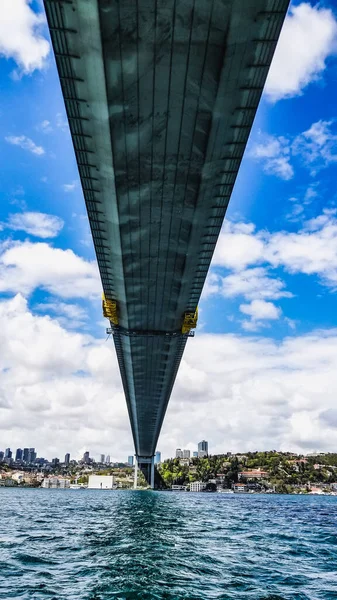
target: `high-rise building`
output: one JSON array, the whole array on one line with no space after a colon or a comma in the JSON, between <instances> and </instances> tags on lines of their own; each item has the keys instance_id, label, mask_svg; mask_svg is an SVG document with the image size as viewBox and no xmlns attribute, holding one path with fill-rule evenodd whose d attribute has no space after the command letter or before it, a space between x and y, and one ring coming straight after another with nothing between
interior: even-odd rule
<instances>
[{"instance_id":1,"label":"high-rise building","mask_svg":"<svg viewBox=\"0 0 337 600\"><path fill-rule=\"evenodd\" d=\"M5 453L5 459L11 459L12 457L12 450L11 452L10 448L6 448Z\"/></svg>"},{"instance_id":2,"label":"high-rise building","mask_svg":"<svg viewBox=\"0 0 337 600\"><path fill-rule=\"evenodd\" d=\"M2 451L0 451L0 462L2 462L4 458L4 452Z\"/></svg>"},{"instance_id":3,"label":"high-rise building","mask_svg":"<svg viewBox=\"0 0 337 600\"><path fill-rule=\"evenodd\" d=\"M60 462L59 458L56 457L52 459L52 465L53 467L57 467L58 466Z\"/></svg>"},{"instance_id":4,"label":"high-rise building","mask_svg":"<svg viewBox=\"0 0 337 600\"><path fill-rule=\"evenodd\" d=\"M161 462L161 452L159 451L157 451L155 455L155 461L154 459L155 464L160 464Z\"/></svg>"},{"instance_id":5,"label":"high-rise building","mask_svg":"<svg viewBox=\"0 0 337 600\"><path fill-rule=\"evenodd\" d=\"M198 451L193 451L193 457L198 457Z\"/></svg>"},{"instance_id":6,"label":"high-rise building","mask_svg":"<svg viewBox=\"0 0 337 600\"><path fill-rule=\"evenodd\" d=\"M133 466L134 462L134 457L135 456L132 455L128 456L128 464L129 466Z\"/></svg>"},{"instance_id":7,"label":"high-rise building","mask_svg":"<svg viewBox=\"0 0 337 600\"><path fill-rule=\"evenodd\" d=\"M70 462L70 453L66 453L64 462L66 466L68 466Z\"/></svg>"},{"instance_id":8,"label":"high-rise building","mask_svg":"<svg viewBox=\"0 0 337 600\"><path fill-rule=\"evenodd\" d=\"M30 463L34 463L36 459L37 455L35 449L36 448L30 448L29 451L29 458L28 462Z\"/></svg>"},{"instance_id":9,"label":"high-rise building","mask_svg":"<svg viewBox=\"0 0 337 600\"><path fill-rule=\"evenodd\" d=\"M179 448L177 449L176 450L176 458L183 458L183 451Z\"/></svg>"},{"instance_id":10,"label":"high-rise building","mask_svg":"<svg viewBox=\"0 0 337 600\"><path fill-rule=\"evenodd\" d=\"M15 461L21 461L23 456L23 450L20 448L19 448L16 450Z\"/></svg>"},{"instance_id":11,"label":"high-rise building","mask_svg":"<svg viewBox=\"0 0 337 600\"><path fill-rule=\"evenodd\" d=\"M89 451L86 451L83 456L83 462L86 464L88 464L90 460L89 453Z\"/></svg>"},{"instance_id":12,"label":"high-rise building","mask_svg":"<svg viewBox=\"0 0 337 600\"><path fill-rule=\"evenodd\" d=\"M207 456L208 454L208 442L204 440L202 440L202 441L198 443L198 456L200 457Z\"/></svg>"},{"instance_id":13,"label":"high-rise building","mask_svg":"<svg viewBox=\"0 0 337 600\"><path fill-rule=\"evenodd\" d=\"M23 453L23 461L26 463L30 462L29 461L29 448L24 448Z\"/></svg>"},{"instance_id":14,"label":"high-rise building","mask_svg":"<svg viewBox=\"0 0 337 600\"><path fill-rule=\"evenodd\" d=\"M105 463L108 465L110 464L110 455L108 455L107 454Z\"/></svg>"},{"instance_id":15,"label":"high-rise building","mask_svg":"<svg viewBox=\"0 0 337 600\"><path fill-rule=\"evenodd\" d=\"M104 464L105 460L105 456L106 455L102 454L100 456L100 463L103 464Z\"/></svg>"},{"instance_id":16,"label":"high-rise building","mask_svg":"<svg viewBox=\"0 0 337 600\"><path fill-rule=\"evenodd\" d=\"M189 459L190 457L190 450L184 449L183 452L183 458L185 459Z\"/></svg>"}]
</instances>

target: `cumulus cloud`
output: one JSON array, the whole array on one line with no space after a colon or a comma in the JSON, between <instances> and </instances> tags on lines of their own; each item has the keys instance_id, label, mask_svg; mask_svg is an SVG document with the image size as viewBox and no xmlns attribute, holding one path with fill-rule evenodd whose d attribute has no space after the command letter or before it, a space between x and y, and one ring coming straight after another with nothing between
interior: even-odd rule
<instances>
[{"instance_id":1,"label":"cumulus cloud","mask_svg":"<svg viewBox=\"0 0 337 600\"><path fill-rule=\"evenodd\" d=\"M334 412L337 389L337 331L316 332L303 336L293 336L278 343L266 338L231 335L198 335L188 343L170 403L158 447L165 456L172 456L176 447L190 445L194 448L200 439L209 439L211 453L229 451L276 448L299 451L335 449L336 421ZM113 345L66 329L51 317L32 314L22 296L18 295L12 299L0 301L0 427L3 446L36 446L40 455L62 457L67 450L75 456L85 447L93 454L108 453L115 459L124 460L133 448L128 416Z\"/></svg>"},{"instance_id":2,"label":"cumulus cloud","mask_svg":"<svg viewBox=\"0 0 337 600\"><path fill-rule=\"evenodd\" d=\"M101 285L96 261L87 261L77 255L72 251L55 248L45 243L33 243L27 242L4 243L0 248L0 292L21 292L28 295L36 288L42 289L62 298L97 298L101 292Z\"/></svg>"},{"instance_id":3,"label":"cumulus cloud","mask_svg":"<svg viewBox=\"0 0 337 600\"><path fill-rule=\"evenodd\" d=\"M290 164L291 154L291 149L289 141L284 136L280 136L277 138L269 135L264 137L263 141L254 145L250 154L255 159L263 161L263 168L266 173L274 175L285 180L289 180L293 178L294 172L292 165Z\"/></svg>"},{"instance_id":4,"label":"cumulus cloud","mask_svg":"<svg viewBox=\"0 0 337 600\"><path fill-rule=\"evenodd\" d=\"M265 90L267 98L274 102L283 98L289 98L300 95L308 84L319 79L324 71L327 59L331 54L336 52L337 23L333 13L330 9L319 6L312 6L308 3L301 3L300 5L291 7L288 15L285 20L266 83Z\"/></svg>"},{"instance_id":5,"label":"cumulus cloud","mask_svg":"<svg viewBox=\"0 0 337 600\"><path fill-rule=\"evenodd\" d=\"M219 265L230 268L237 269L244 269L248 264L259 261L263 253L263 241L260 240L259 237L254 235L255 226L253 224L237 223L233 223L229 221L225 221L222 230L220 239L217 245L213 259L213 265Z\"/></svg>"},{"instance_id":6,"label":"cumulus cloud","mask_svg":"<svg viewBox=\"0 0 337 600\"><path fill-rule=\"evenodd\" d=\"M337 134L333 132L334 121L323 121L321 120L311 125L308 130L296 137L292 145L292 151L294 155L299 155L304 163L310 170L313 177L320 170L337 161Z\"/></svg>"},{"instance_id":7,"label":"cumulus cloud","mask_svg":"<svg viewBox=\"0 0 337 600\"><path fill-rule=\"evenodd\" d=\"M63 184L62 187L65 192L69 192L73 191L77 188L78 184L78 181L74 181L68 184Z\"/></svg>"},{"instance_id":8,"label":"cumulus cloud","mask_svg":"<svg viewBox=\"0 0 337 600\"><path fill-rule=\"evenodd\" d=\"M7 406L1 413L1 438L8 437L12 446L36 445L42 455L61 455L70 450L73 454L85 444L91 451L102 448L122 457L132 448L130 429L128 424L126 405L123 395L113 346L87 336L66 330L56 321L47 316L36 316L29 311L26 301L20 294L13 299L0 302L0 343L1 347L0 368L1 376L0 395L0 406ZM112 431L119 441L113 448L111 443Z\"/></svg>"},{"instance_id":9,"label":"cumulus cloud","mask_svg":"<svg viewBox=\"0 0 337 600\"><path fill-rule=\"evenodd\" d=\"M78 304L62 302L56 298L52 298L47 302L40 303L34 306L34 310L40 312L50 315L50 314L54 315L58 322L65 326L68 329L76 329L80 327L84 327L88 318L88 313L83 307Z\"/></svg>"},{"instance_id":10,"label":"cumulus cloud","mask_svg":"<svg viewBox=\"0 0 337 600\"><path fill-rule=\"evenodd\" d=\"M280 279L273 276L267 268L263 267L255 267L232 273L224 277L219 276L218 286L218 290L223 296L231 298L239 296L244 296L247 300L258 299L278 299L284 297L292 297L291 293L285 290L285 283Z\"/></svg>"},{"instance_id":11,"label":"cumulus cloud","mask_svg":"<svg viewBox=\"0 0 337 600\"><path fill-rule=\"evenodd\" d=\"M227 223L219 237L211 271L205 285L205 297L218 294L228 298L242 297L251 302L255 300L264 301L292 297L292 293L287 289L279 271L276 276L272 269L279 268L290 274L303 274L316 276L320 283L333 291L337 291L337 209L325 209L320 215L304 222L297 232L282 231L270 232L263 230L257 232L252 224ZM219 272L221 267L226 269L227 273Z\"/></svg>"},{"instance_id":12,"label":"cumulus cloud","mask_svg":"<svg viewBox=\"0 0 337 600\"><path fill-rule=\"evenodd\" d=\"M30 74L45 67L50 50L50 44L41 33L41 27L45 22L45 18L43 13L36 13L30 6L32 0L2 0L1 5L0 36L0 54L8 59L13 59L19 68L13 73L17 77L23 75Z\"/></svg>"},{"instance_id":13,"label":"cumulus cloud","mask_svg":"<svg viewBox=\"0 0 337 600\"><path fill-rule=\"evenodd\" d=\"M37 129L42 132L47 134L52 132L53 130L53 128L49 120L43 120L37 127Z\"/></svg>"},{"instance_id":14,"label":"cumulus cloud","mask_svg":"<svg viewBox=\"0 0 337 600\"><path fill-rule=\"evenodd\" d=\"M337 162L337 138L336 125L334 120L325 121L321 120L312 124L309 129L292 138L287 138L283 136L275 137L268 135L261 135L259 141L253 145L249 153L252 158L262 163L262 167L265 173L274 175L286 181L292 179L294 175L294 167L293 163L295 158L299 159L299 164L309 170L312 176L316 175L318 171L329 166Z\"/></svg>"},{"instance_id":15,"label":"cumulus cloud","mask_svg":"<svg viewBox=\"0 0 337 600\"><path fill-rule=\"evenodd\" d=\"M247 330L253 331L265 325L267 321L280 319L281 314L281 310L277 307L271 302L267 302L263 300L254 300L249 304L242 304L239 308L241 312L251 317L251 321L243 321L243 328Z\"/></svg>"},{"instance_id":16,"label":"cumulus cloud","mask_svg":"<svg viewBox=\"0 0 337 600\"><path fill-rule=\"evenodd\" d=\"M45 154L44 148L35 144L31 139L23 135L19 136L9 136L5 137L5 140L12 145L16 145L20 147L25 150L27 150L36 155L41 155Z\"/></svg>"},{"instance_id":17,"label":"cumulus cloud","mask_svg":"<svg viewBox=\"0 0 337 600\"><path fill-rule=\"evenodd\" d=\"M38 212L25 212L23 213L18 213L10 215L7 222L3 225L6 227L15 231L24 231L29 234L43 239L56 237L59 234L63 227L64 223L62 219L56 216Z\"/></svg>"},{"instance_id":18,"label":"cumulus cloud","mask_svg":"<svg viewBox=\"0 0 337 600\"><path fill-rule=\"evenodd\" d=\"M296 451L335 450L335 429L322 421L321 412L335 407L335 394L337 390L337 356L335 350L337 331L314 332L306 336L293 336L278 343L264 338L241 337L236 335L200 335L189 342L169 407L160 444L162 448L184 446L191 441L195 445L199 439L209 439L212 453L218 452L268 448L292 449ZM199 394L190 394L190 386L194 378L198 372ZM193 410L188 409L193 401Z\"/></svg>"},{"instance_id":19,"label":"cumulus cloud","mask_svg":"<svg viewBox=\"0 0 337 600\"><path fill-rule=\"evenodd\" d=\"M281 313L280 309L275 306L272 302L267 302L263 300L255 300L248 304L244 304L240 305L240 311L250 316L255 320L270 320L278 319Z\"/></svg>"}]
</instances>

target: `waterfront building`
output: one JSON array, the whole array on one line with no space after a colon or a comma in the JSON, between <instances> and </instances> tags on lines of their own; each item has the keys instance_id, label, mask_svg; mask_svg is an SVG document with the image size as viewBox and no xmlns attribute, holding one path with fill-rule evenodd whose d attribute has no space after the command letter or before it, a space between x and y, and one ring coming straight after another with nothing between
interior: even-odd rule
<instances>
[{"instance_id":1,"label":"waterfront building","mask_svg":"<svg viewBox=\"0 0 337 600\"><path fill-rule=\"evenodd\" d=\"M15 461L21 461L23 456L23 450L20 448L19 448L16 450Z\"/></svg>"},{"instance_id":2,"label":"waterfront building","mask_svg":"<svg viewBox=\"0 0 337 600\"><path fill-rule=\"evenodd\" d=\"M240 483L234 483L233 488L234 492L237 493L247 493L249 488L248 487L246 484Z\"/></svg>"},{"instance_id":3,"label":"waterfront building","mask_svg":"<svg viewBox=\"0 0 337 600\"><path fill-rule=\"evenodd\" d=\"M102 454L100 456L100 463L103 464L104 464L105 460L105 456L106 455Z\"/></svg>"},{"instance_id":4,"label":"waterfront building","mask_svg":"<svg viewBox=\"0 0 337 600\"><path fill-rule=\"evenodd\" d=\"M89 451L86 451L83 456L83 461L85 464L89 464L90 460L89 453Z\"/></svg>"},{"instance_id":5,"label":"waterfront building","mask_svg":"<svg viewBox=\"0 0 337 600\"><path fill-rule=\"evenodd\" d=\"M195 481L197 482L191 482L190 485L190 491L193 492L199 492L203 491L206 487L206 483L199 481Z\"/></svg>"},{"instance_id":6,"label":"waterfront building","mask_svg":"<svg viewBox=\"0 0 337 600\"><path fill-rule=\"evenodd\" d=\"M155 464L160 464L161 462L161 452L159 451L157 451L155 455L155 461L154 459Z\"/></svg>"},{"instance_id":7,"label":"waterfront building","mask_svg":"<svg viewBox=\"0 0 337 600\"><path fill-rule=\"evenodd\" d=\"M42 488L53 489L62 489L69 488L70 486L70 482L68 479L64 478L52 477L48 477L50 478L44 478L44 479L41 485Z\"/></svg>"},{"instance_id":8,"label":"waterfront building","mask_svg":"<svg viewBox=\"0 0 337 600\"><path fill-rule=\"evenodd\" d=\"M26 463L30 462L29 461L29 448L24 448L23 451L23 461Z\"/></svg>"},{"instance_id":9,"label":"waterfront building","mask_svg":"<svg viewBox=\"0 0 337 600\"><path fill-rule=\"evenodd\" d=\"M269 477L269 473L260 469L251 469L253 470L243 471L238 473L238 476L239 480L243 478L246 479L260 479Z\"/></svg>"},{"instance_id":10,"label":"waterfront building","mask_svg":"<svg viewBox=\"0 0 337 600\"><path fill-rule=\"evenodd\" d=\"M128 457L128 465L132 467L134 463L134 457L135 456L131 455L129 456Z\"/></svg>"},{"instance_id":11,"label":"waterfront building","mask_svg":"<svg viewBox=\"0 0 337 600\"><path fill-rule=\"evenodd\" d=\"M187 486L179 485L175 484L171 486L172 491L187 491Z\"/></svg>"},{"instance_id":12,"label":"waterfront building","mask_svg":"<svg viewBox=\"0 0 337 600\"><path fill-rule=\"evenodd\" d=\"M10 448L6 448L5 453L5 459L11 459L12 457L12 450L11 452Z\"/></svg>"},{"instance_id":13,"label":"waterfront building","mask_svg":"<svg viewBox=\"0 0 337 600\"><path fill-rule=\"evenodd\" d=\"M208 455L208 443L206 440L202 440L202 441L198 443L198 455L199 457L203 457Z\"/></svg>"},{"instance_id":14,"label":"waterfront building","mask_svg":"<svg viewBox=\"0 0 337 600\"><path fill-rule=\"evenodd\" d=\"M183 458L183 451L179 448L177 449L176 450L176 458Z\"/></svg>"},{"instance_id":15,"label":"waterfront building","mask_svg":"<svg viewBox=\"0 0 337 600\"><path fill-rule=\"evenodd\" d=\"M70 462L70 453L66 453L64 462L66 466L69 466Z\"/></svg>"},{"instance_id":16,"label":"waterfront building","mask_svg":"<svg viewBox=\"0 0 337 600\"><path fill-rule=\"evenodd\" d=\"M114 487L114 477L112 476L107 476L91 475L89 476L88 485L88 489L113 489Z\"/></svg>"},{"instance_id":17,"label":"waterfront building","mask_svg":"<svg viewBox=\"0 0 337 600\"><path fill-rule=\"evenodd\" d=\"M186 449L184 449L183 452L183 458L185 459L189 459L190 457L190 450Z\"/></svg>"}]
</instances>

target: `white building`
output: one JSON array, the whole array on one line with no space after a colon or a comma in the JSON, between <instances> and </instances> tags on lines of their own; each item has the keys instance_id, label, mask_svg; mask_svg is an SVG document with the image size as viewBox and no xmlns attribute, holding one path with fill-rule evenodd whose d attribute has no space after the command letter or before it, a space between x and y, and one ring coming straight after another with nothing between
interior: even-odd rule
<instances>
[{"instance_id":1,"label":"white building","mask_svg":"<svg viewBox=\"0 0 337 600\"><path fill-rule=\"evenodd\" d=\"M183 458L186 459L190 459L190 450L186 449L184 449L183 452Z\"/></svg>"},{"instance_id":2,"label":"white building","mask_svg":"<svg viewBox=\"0 0 337 600\"><path fill-rule=\"evenodd\" d=\"M183 451L179 448L177 449L176 450L176 458L183 458Z\"/></svg>"},{"instance_id":3,"label":"white building","mask_svg":"<svg viewBox=\"0 0 337 600\"><path fill-rule=\"evenodd\" d=\"M113 489L114 487L114 477L112 476L89 475L88 485L88 489Z\"/></svg>"},{"instance_id":4,"label":"white building","mask_svg":"<svg viewBox=\"0 0 337 600\"><path fill-rule=\"evenodd\" d=\"M191 482L190 485L190 491L193 492L199 492L203 491L206 487L206 483L198 481L194 482Z\"/></svg>"},{"instance_id":5,"label":"white building","mask_svg":"<svg viewBox=\"0 0 337 600\"><path fill-rule=\"evenodd\" d=\"M44 478L43 483L42 481L41 487L49 489L65 489L70 487L70 482L68 479L62 478L52 477L48 477L50 478Z\"/></svg>"}]
</instances>

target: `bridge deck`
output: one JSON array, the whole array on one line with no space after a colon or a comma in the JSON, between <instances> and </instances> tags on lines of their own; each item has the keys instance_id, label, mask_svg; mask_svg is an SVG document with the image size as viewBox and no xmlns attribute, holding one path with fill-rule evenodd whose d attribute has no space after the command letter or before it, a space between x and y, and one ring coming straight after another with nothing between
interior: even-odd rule
<instances>
[{"instance_id":1,"label":"bridge deck","mask_svg":"<svg viewBox=\"0 0 337 600\"><path fill-rule=\"evenodd\" d=\"M253 121L288 4L285 0L45 0L48 20L105 295L117 303L118 323L114 337L131 423L137 455L153 456L168 402L187 338L181 331L184 314L195 312Z\"/></svg>"}]
</instances>

